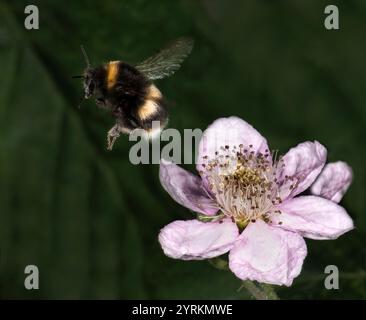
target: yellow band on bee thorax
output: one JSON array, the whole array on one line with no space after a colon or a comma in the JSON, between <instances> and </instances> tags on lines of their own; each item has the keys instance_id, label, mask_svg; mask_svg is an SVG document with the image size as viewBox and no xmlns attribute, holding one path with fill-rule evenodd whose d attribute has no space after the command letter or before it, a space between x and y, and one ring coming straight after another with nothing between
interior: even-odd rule
<instances>
[{"instance_id":1,"label":"yellow band on bee thorax","mask_svg":"<svg viewBox=\"0 0 366 320\"><path fill-rule=\"evenodd\" d=\"M108 63L107 68L107 88L110 89L116 84L118 76L119 66L120 61L112 61Z\"/></svg>"}]
</instances>

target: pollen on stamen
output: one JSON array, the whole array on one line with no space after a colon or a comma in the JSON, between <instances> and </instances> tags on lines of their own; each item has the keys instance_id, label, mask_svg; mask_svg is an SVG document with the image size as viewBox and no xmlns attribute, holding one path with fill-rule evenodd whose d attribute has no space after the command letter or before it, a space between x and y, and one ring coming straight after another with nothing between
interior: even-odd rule
<instances>
[{"instance_id":1,"label":"pollen on stamen","mask_svg":"<svg viewBox=\"0 0 366 320\"><path fill-rule=\"evenodd\" d=\"M238 146L231 146L227 145L220 147L213 158L204 157L205 163L203 176L207 179L210 191L214 196L218 205L223 213L234 220L237 224L241 226L245 225L252 220L261 219L267 222L270 221L268 214L272 211L273 206L280 202L276 172L278 166L278 162L272 162L272 156L267 148L264 154L253 149L253 145L245 146L241 144Z\"/></svg>"}]
</instances>

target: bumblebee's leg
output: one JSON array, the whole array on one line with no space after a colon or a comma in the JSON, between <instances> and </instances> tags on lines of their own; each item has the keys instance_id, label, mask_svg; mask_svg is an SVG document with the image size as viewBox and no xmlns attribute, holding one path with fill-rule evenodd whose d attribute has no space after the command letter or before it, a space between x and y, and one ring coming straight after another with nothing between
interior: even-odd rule
<instances>
[{"instance_id":1,"label":"bumblebee's leg","mask_svg":"<svg viewBox=\"0 0 366 320\"><path fill-rule=\"evenodd\" d=\"M121 133L128 134L133 130L135 129L135 127L131 125L128 121L123 118L118 118L115 125L109 130L107 137L107 148L108 150L112 150L114 144L117 139L120 135Z\"/></svg>"},{"instance_id":2,"label":"bumblebee's leg","mask_svg":"<svg viewBox=\"0 0 366 320\"><path fill-rule=\"evenodd\" d=\"M118 124L117 123L108 131L107 140L107 150L112 150L114 144L117 139L122 131Z\"/></svg>"}]
</instances>

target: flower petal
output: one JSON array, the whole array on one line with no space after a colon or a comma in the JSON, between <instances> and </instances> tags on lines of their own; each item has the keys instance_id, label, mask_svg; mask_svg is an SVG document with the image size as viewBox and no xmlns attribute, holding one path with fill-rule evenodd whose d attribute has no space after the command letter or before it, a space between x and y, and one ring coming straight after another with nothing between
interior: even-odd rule
<instances>
[{"instance_id":1,"label":"flower petal","mask_svg":"<svg viewBox=\"0 0 366 320\"><path fill-rule=\"evenodd\" d=\"M186 260L199 260L216 257L229 251L239 236L239 231L235 224L230 219L226 219L219 222L201 222L197 220L192 220L184 221L180 220L170 223L161 230L159 236L159 241L165 254L172 258Z\"/></svg>"},{"instance_id":2,"label":"flower petal","mask_svg":"<svg viewBox=\"0 0 366 320\"><path fill-rule=\"evenodd\" d=\"M322 197L330 200L337 203L340 201L352 182L353 175L351 167L344 162L339 161L339 162L330 163L326 165L311 188L311 193Z\"/></svg>"},{"instance_id":3,"label":"flower petal","mask_svg":"<svg viewBox=\"0 0 366 320\"><path fill-rule=\"evenodd\" d=\"M201 179L197 176L166 160L162 159L160 165L160 172L159 174L161 183L164 188L176 202L194 211L208 215L214 215L218 210L216 203L211 199L210 199L202 186Z\"/></svg>"},{"instance_id":4,"label":"flower petal","mask_svg":"<svg viewBox=\"0 0 366 320\"><path fill-rule=\"evenodd\" d=\"M203 161L203 157L207 156L208 160L215 158L215 152L219 151L221 147L229 146L231 148L235 146L238 148L241 144L248 149L251 144L250 151L259 152L265 154L268 149L267 141L260 133L249 124L243 120L237 117L231 117L227 118L220 118L215 121L205 130L199 143L197 161L197 169L199 172L205 169L202 167Z\"/></svg>"},{"instance_id":5,"label":"flower petal","mask_svg":"<svg viewBox=\"0 0 366 320\"><path fill-rule=\"evenodd\" d=\"M282 200L287 198L291 198L307 189L314 181L325 165L327 154L326 148L318 142L304 142L289 150L282 158L284 166L279 168L277 175L278 180L284 182L286 177L293 178L293 179L284 184L280 191Z\"/></svg>"},{"instance_id":6,"label":"flower petal","mask_svg":"<svg viewBox=\"0 0 366 320\"><path fill-rule=\"evenodd\" d=\"M301 196L286 201L277 207L282 213L270 218L273 224L277 224L281 223L279 226L284 229L300 233L302 236L313 239L335 239L346 232L354 228L353 221L347 213L344 208L329 200L315 196Z\"/></svg>"},{"instance_id":7,"label":"flower petal","mask_svg":"<svg viewBox=\"0 0 366 320\"><path fill-rule=\"evenodd\" d=\"M307 249L304 239L298 234L270 226L261 220L258 220L254 223L250 223L241 235L229 255L229 266L232 272L239 278L243 280L254 280L265 283L290 286L294 278L300 274L303 262L307 254Z\"/></svg>"}]
</instances>

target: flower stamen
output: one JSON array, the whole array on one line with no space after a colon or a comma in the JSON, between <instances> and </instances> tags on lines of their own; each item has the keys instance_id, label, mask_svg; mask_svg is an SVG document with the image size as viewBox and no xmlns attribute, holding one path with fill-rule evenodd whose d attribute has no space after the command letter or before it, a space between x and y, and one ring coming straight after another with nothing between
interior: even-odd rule
<instances>
[{"instance_id":1,"label":"flower stamen","mask_svg":"<svg viewBox=\"0 0 366 320\"><path fill-rule=\"evenodd\" d=\"M253 151L253 145L245 146L241 144L237 146L224 145L219 151L215 152L215 158L209 159L207 155L203 157L204 163L201 167L205 168L203 175L207 182L209 190L224 215L233 219L239 227L243 228L250 222L260 219L266 222L270 222L270 218L272 214L278 214L274 207L282 202L279 187L291 180L289 187L289 193L296 185L298 181L292 181L293 177L287 177L280 179L277 176L277 168L284 165L281 157L277 160L277 152L270 153L268 149L263 153Z\"/></svg>"}]
</instances>

